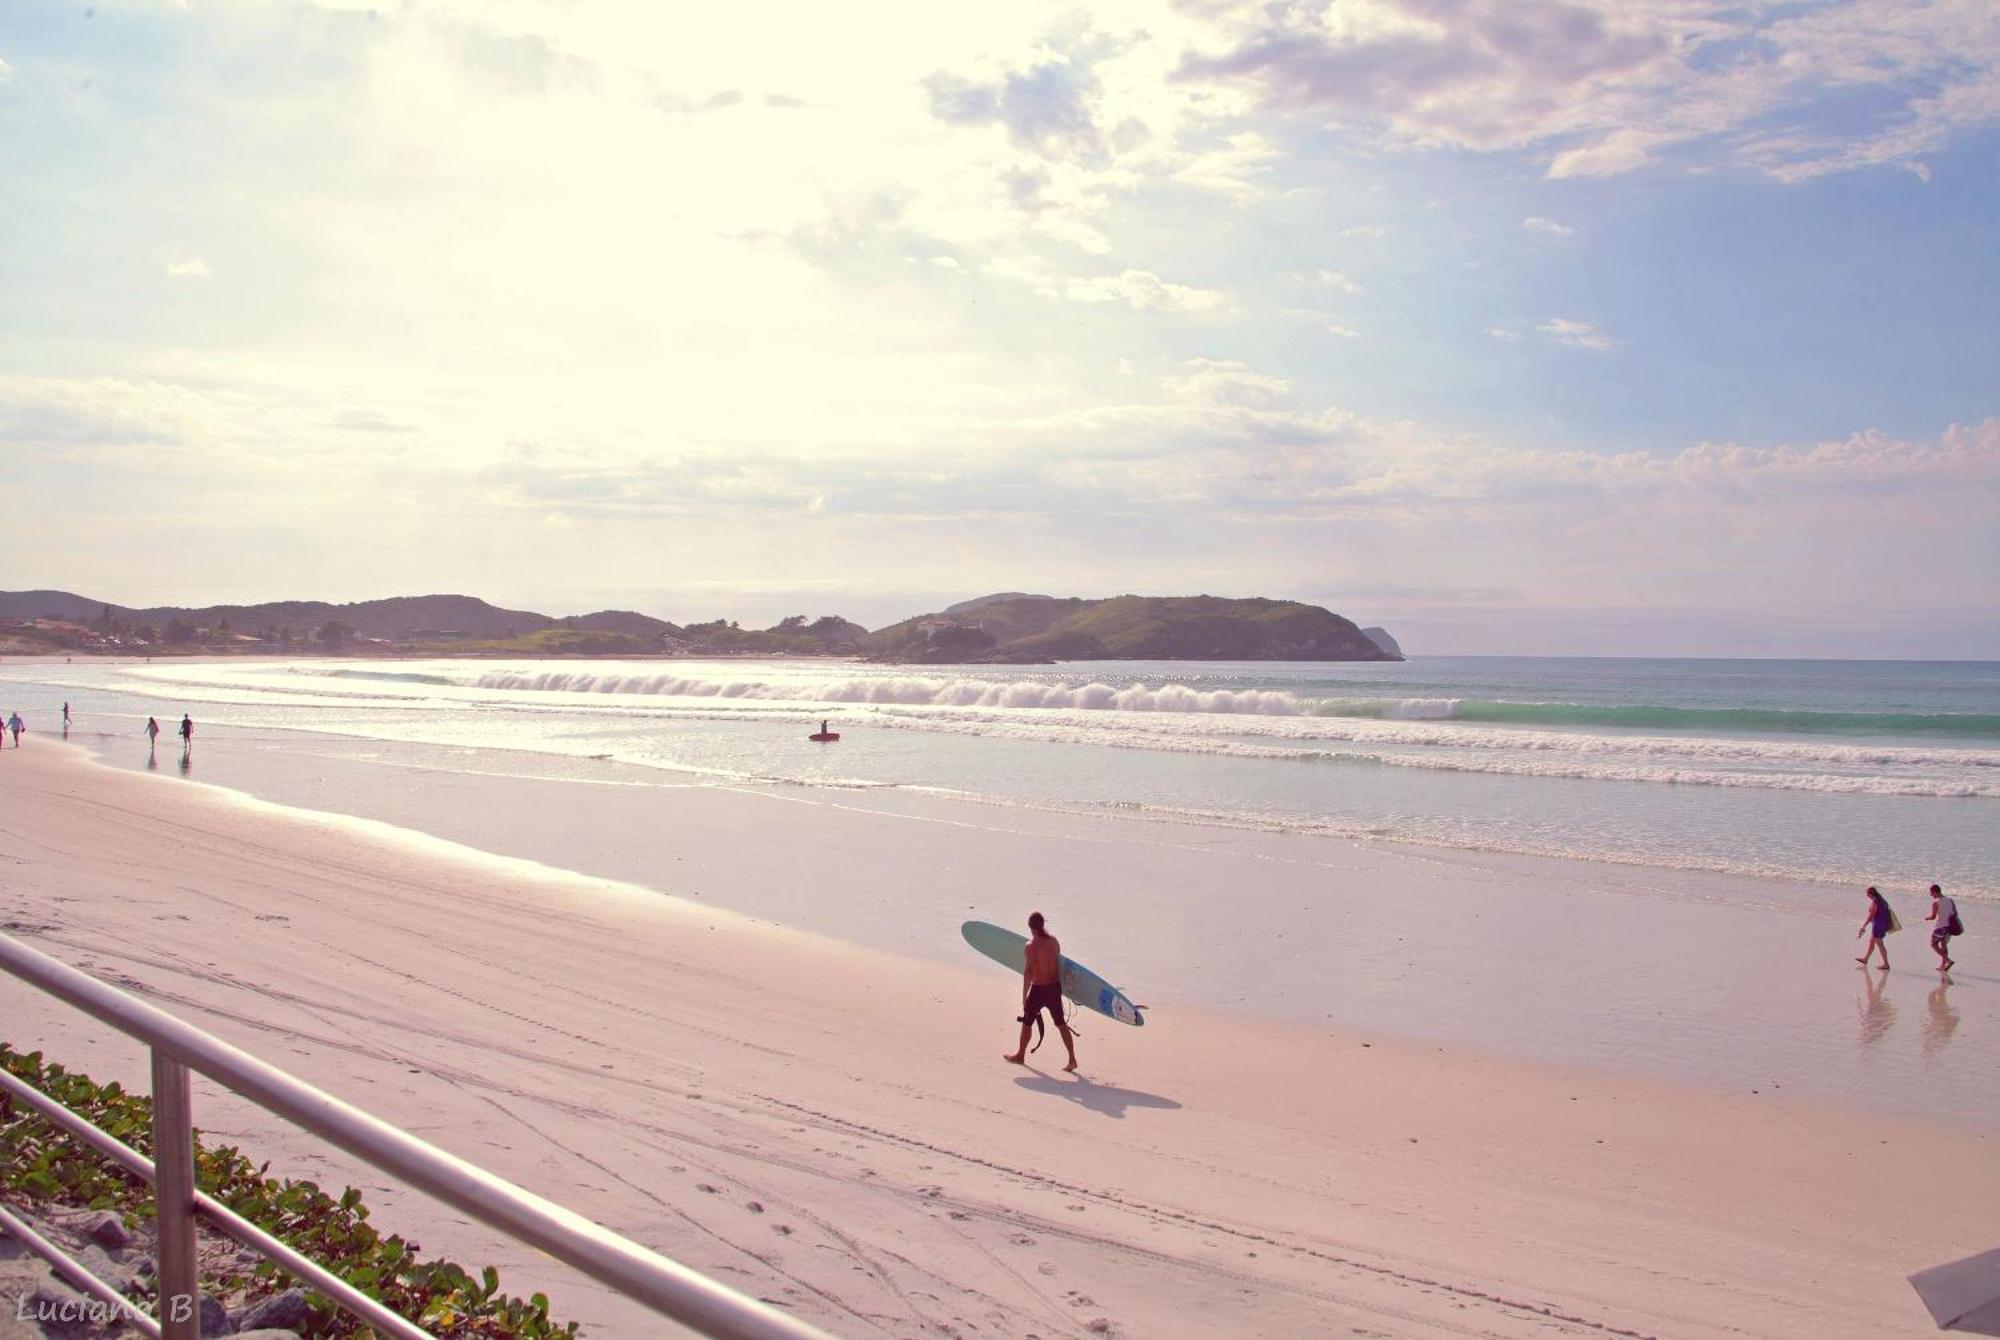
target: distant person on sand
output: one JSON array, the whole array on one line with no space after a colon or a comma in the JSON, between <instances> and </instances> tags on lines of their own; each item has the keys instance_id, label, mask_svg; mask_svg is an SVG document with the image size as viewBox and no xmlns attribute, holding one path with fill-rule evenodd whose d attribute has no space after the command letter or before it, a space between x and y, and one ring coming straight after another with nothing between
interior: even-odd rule
<instances>
[{"instance_id":1,"label":"distant person on sand","mask_svg":"<svg viewBox=\"0 0 2000 1340\"><path fill-rule=\"evenodd\" d=\"M1020 1036L1016 1051L1004 1058L1013 1064L1024 1064L1033 1025L1040 1012L1047 1009L1069 1054L1065 1071L1074 1072L1078 1065L1072 1032L1065 1021L1060 983L1060 944L1056 938L1046 933L1044 916L1038 910L1029 917L1031 938L1024 948L1023 1014L1020 1018Z\"/></svg>"},{"instance_id":2,"label":"distant person on sand","mask_svg":"<svg viewBox=\"0 0 2000 1340\"><path fill-rule=\"evenodd\" d=\"M7 722L7 728L11 731L16 749L20 748L20 736L24 728L24 724L18 712L13 712Z\"/></svg>"},{"instance_id":3,"label":"distant person on sand","mask_svg":"<svg viewBox=\"0 0 2000 1340\"><path fill-rule=\"evenodd\" d=\"M185 714L179 728L179 734L183 744L184 753L191 752L191 746L194 727L190 716Z\"/></svg>"},{"instance_id":4,"label":"distant person on sand","mask_svg":"<svg viewBox=\"0 0 2000 1340\"><path fill-rule=\"evenodd\" d=\"M1881 954L1880 969L1888 970L1890 966L1886 952L1885 937L1899 927L1893 911L1885 899L1873 885L1866 889L1868 911L1857 933L1857 938L1864 934L1870 935L1869 945L1857 962L1865 966L1878 949Z\"/></svg>"},{"instance_id":5,"label":"distant person on sand","mask_svg":"<svg viewBox=\"0 0 2000 1340\"><path fill-rule=\"evenodd\" d=\"M1951 937L1962 933L1963 927L1953 899L1943 894L1939 885L1933 883L1929 888L1931 908L1925 920L1935 922L1930 938L1930 944L1939 959L1939 971L1947 971L1956 964L1949 952Z\"/></svg>"},{"instance_id":6,"label":"distant person on sand","mask_svg":"<svg viewBox=\"0 0 2000 1340\"><path fill-rule=\"evenodd\" d=\"M149 749L156 745L156 741L161 729L156 718L149 717L145 730L149 743Z\"/></svg>"}]
</instances>

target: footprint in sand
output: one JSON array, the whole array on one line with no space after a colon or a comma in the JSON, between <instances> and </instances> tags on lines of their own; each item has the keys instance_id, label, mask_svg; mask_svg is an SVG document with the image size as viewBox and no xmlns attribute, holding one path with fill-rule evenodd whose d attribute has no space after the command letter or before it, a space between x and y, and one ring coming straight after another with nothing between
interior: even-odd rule
<instances>
[{"instance_id":1,"label":"footprint in sand","mask_svg":"<svg viewBox=\"0 0 2000 1340\"><path fill-rule=\"evenodd\" d=\"M1010 1239L1011 1243L1017 1246L1032 1246L1036 1244L1036 1240L1033 1238L1024 1234L1018 1234Z\"/></svg>"},{"instance_id":2,"label":"footprint in sand","mask_svg":"<svg viewBox=\"0 0 2000 1340\"><path fill-rule=\"evenodd\" d=\"M706 1183L697 1183L697 1189L708 1194L721 1194L722 1188Z\"/></svg>"},{"instance_id":3,"label":"footprint in sand","mask_svg":"<svg viewBox=\"0 0 2000 1340\"><path fill-rule=\"evenodd\" d=\"M753 1200L746 1203L744 1208L749 1212L755 1214L760 1214L764 1213L764 1208L760 1202Z\"/></svg>"},{"instance_id":4,"label":"footprint in sand","mask_svg":"<svg viewBox=\"0 0 2000 1340\"><path fill-rule=\"evenodd\" d=\"M788 1224L779 1223L773 1225L773 1230L781 1235L789 1236L793 1234L794 1230L792 1226Z\"/></svg>"}]
</instances>

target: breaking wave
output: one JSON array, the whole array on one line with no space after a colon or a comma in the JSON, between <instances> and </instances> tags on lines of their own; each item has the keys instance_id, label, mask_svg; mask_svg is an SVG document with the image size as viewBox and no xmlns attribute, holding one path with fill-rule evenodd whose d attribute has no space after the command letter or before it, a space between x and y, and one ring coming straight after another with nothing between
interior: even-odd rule
<instances>
[{"instance_id":1,"label":"breaking wave","mask_svg":"<svg viewBox=\"0 0 2000 1340\"><path fill-rule=\"evenodd\" d=\"M776 683L758 680L711 680L677 675L551 671L534 673L492 672L479 677L476 687L504 691L541 691L934 707L1299 715L1308 710L1297 696L1287 692L1260 690L1198 690L1179 685L1115 687L1096 682L1075 686L1023 680L1005 683L986 680L918 677L856 678L815 683Z\"/></svg>"},{"instance_id":2,"label":"breaking wave","mask_svg":"<svg viewBox=\"0 0 2000 1340\"><path fill-rule=\"evenodd\" d=\"M961 708L1071 710L1347 718L1395 721L1449 721L1493 725L1746 734L1925 735L2000 739L2000 714L1827 711L1473 700L1447 697L1313 698L1282 690L1194 688L1177 684L1115 686L1101 682L1079 684L917 676L858 677L820 681L703 678L671 673L592 672L566 669L535 672L487 672L473 685L482 689ZM349 672L375 678L437 683L435 676Z\"/></svg>"}]
</instances>

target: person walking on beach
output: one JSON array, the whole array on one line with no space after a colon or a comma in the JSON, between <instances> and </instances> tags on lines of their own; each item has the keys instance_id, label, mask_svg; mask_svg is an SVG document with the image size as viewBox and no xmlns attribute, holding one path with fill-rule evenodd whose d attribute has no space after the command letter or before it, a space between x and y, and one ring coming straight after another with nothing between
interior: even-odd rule
<instances>
[{"instance_id":1,"label":"person walking on beach","mask_svg":"<svg viewBox=\"0 0 2000 1340\"><path fill-rule=\"evenodd\" d=\"M62 706L62 727L64 738L68 739L71 723L70 705L65 701Z\"/></svg>"},{"instance_id":2,"label":"person walking on beach","mask_svg":"<svg viewBox=\"0 0 2000 1340\"><path fill-rule=\"evenodd\" d=\"M20 737L25 725L17 711L11 714L7 722L7 728L11 731L16 749L20 748Z\"/></svg>"},{"instance_id":3,"label":"person walking on beach","mask_svg":"<svg viewBox=\"0 0 2000 1340\"><path fill-rule=\"evenodd\" d=\"M1020 1034L1016 1051L1003 1058L1014 1064L1024 1064L1031 1031L1040 1011L1047 1009L1069 1054L1065 1072L1075 1072L1078 1066L1072 1033L1065 1020L1060 982L1061 947L1057 938L1046 933L1044 916L1037 910L1028 918L1031 938L1024 948L1023 1010L1020 1020Z\"/></svg>"},{"instance_id":4,"label":"person walking on beach","mask_svg":"<svg viewBox=\"0 0 2000 1340\"><path fill-rule=\"evenodd\" d=\"M194 727L190 715L185 714L179 728L179 735L182 740L184 756L191 753L191 746Z\"/></svg>"},{"instance_id":5,"label":"person walking on beach","mask_svg":"<svg viewBox=\"0 0 2000 1340\"><path fill-rule=\"evenodd\" d=\"M156 741L161 729L156 718L149 717L145 730L149 743L149 751L156 747Z\"/></svg>"},{"instance_id":6,"label":"person walking on beach","mask_svg":"<svg viewBox=\"0 0 2000 1340\"><path fill-rule=\"evenodd\" d=\"M1949 952L1951 938L1962 933L1963 927L1953 899L1943 894L1940 886L1935 883L1929 886L1931 908L1925 920L1935 923L1930 938L1930 945L1939 958L1939 971L1947 971L1956 964Z\"/></svg>"},{"instance_id":7,"label":"person walking on beach","mask_svg":"<svg viewBox=\"0 0 2000 1340\"><path fill-rule=\"evenodd\" d=\"M1892 909L1876 887L1871 886L1866 889L1868 911L1857 933L1857 938L1864 934L1871 936L1868 947L1856 961L1865 967L1878 949L1881 955L1880 969L1888 970L1890 966L1886 951L1885 937L1899 927Z\"/></svg>"}]
</instances>

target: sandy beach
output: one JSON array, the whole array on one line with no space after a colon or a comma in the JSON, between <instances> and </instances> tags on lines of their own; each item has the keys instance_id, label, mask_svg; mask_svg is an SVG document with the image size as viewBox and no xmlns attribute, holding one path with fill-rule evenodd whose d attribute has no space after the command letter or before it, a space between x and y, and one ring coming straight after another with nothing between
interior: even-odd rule
<instances>
[{"instance_id":1,"label":"sandy beach","mask_svg":"<svg viewBox=\"0 0 2000 1340\"><path fill-rule=\"evenodd\" d=\"M892 920L898 900L951 871L1008 872L1025 887L1076 881L1087 842L1046 819L981 824L814 807L805 857L750 862L742 844L771 827L771 798L712 788L669 793L655 823L680 825L694 873L660 877L682 897L495 856L366 820L315 817L169 777L119 772L44 739L0 759L1 910L9 933L125 987L356 1103L659 1250L847 1336L1923 1335L1932 1328L1903 1275L2000 1240L1997 1126L1776 1091L1684 1083L1304 1020L1253 1017L1219 1002L1162 994L1144 1031L1085 1021L1082 1076L1064 1077L1053 1039L1025 1070L1006 1066L1010 983L974 958L918 957L770 924L803 886L837 893L855 918ZM326 1151L205 1082L197 1082L196 1123L293 1175L364 1188L378 1221L464 1262L498 1264L510 1291L544 1290L591 1335L641 1336L664 1329L597 1288ZM10 980L0 980L6 1038L104 1078L143 1080L138 1048ZM758 920L706 905L698 886L711 875L784 881L820 861L866 876L764 889ZM1099 876L1133 882L1122 854L1148 840L1094 820ZM1969 1068L1991 1053L1977 996L1947 1053ZM995 913L993 887L970 876L977 916ZM1103 968L1104 922L1077 955ZM1918 976L1920 945L1910 943L1896 974ZM1162 866L1192 859L1153 835ZM1625 933L1663 924L1642 910Z\"/></svg>"}]
</instances>

